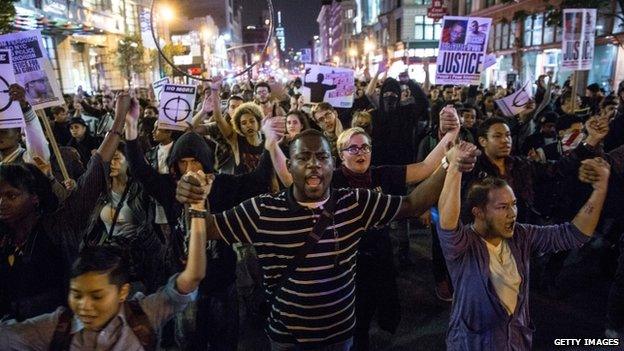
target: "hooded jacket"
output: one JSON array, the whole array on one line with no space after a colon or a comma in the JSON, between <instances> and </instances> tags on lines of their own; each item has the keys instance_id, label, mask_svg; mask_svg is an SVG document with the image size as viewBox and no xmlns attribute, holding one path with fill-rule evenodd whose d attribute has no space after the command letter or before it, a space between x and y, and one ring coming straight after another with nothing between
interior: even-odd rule
<instances>
[{"instance_id":1,"label":"hooded jacket","mask_svg":"<svg viewBox=\"0 0 624 351\"><path fill-rule=\"evenodd\" d=\"M384 81L381 90L379 108L372 112L373 122L373 144L372 165L404 165L414 162L418 143L405 142L409 140L414 140L414 136L417 132L418 118L414 104L404 105L400 105L401 88L399 82L393 78L389 78ZM390 111L386 105L387 98L383 95L389 92L396 94L396 108Z\"/></svg>"},{"instance_id":2,"label":"hooded jacket","mask_svg":"<svg viewBox=\"0 0 624 351\"><path fill-rule=\"evenodd\" d=\"M181 175L177 165L178 160L188 157L193 157L202 164L205 172L212 172L212 153L208 145L201 136L195 133L186 133L177 140L172 148L168 163L173 170L172 174L160 174L147 163L136 139L126 142L126 152L130 170L137 180L141 182L145 191L163 206L172 232L172 265L180 265L185 256L181 249L186 235L185 221L183 214L183 206L175 199L176 181ZM215 174L215 178L208 200L211 212L215 213L227 210L250 198L268 192L273 172L270 156L266 150L262 156L258 167L252 172L241 175ZM207 274L199 287L203 295L215 290L220 290L235 282L235 269L236 257L232 249L222 241L218 240L208 242L208 251ZM180 267L173 267L172 273Z\"/></svg>"}]
</instances>

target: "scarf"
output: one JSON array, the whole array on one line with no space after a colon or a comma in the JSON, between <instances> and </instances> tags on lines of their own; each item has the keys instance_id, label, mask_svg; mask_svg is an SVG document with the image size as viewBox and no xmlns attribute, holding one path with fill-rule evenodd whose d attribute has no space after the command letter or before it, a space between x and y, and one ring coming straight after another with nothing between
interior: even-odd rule
<instances>
[{"instance_id":1,"label":"scarf","mask_svg":"<svg viewBox=\"0 0 624 351\"><path fill-rule=\"evenodd\" d=\"M341 171L347 180L351 188L361 188L370 189L372 186L372 180L370 168L365 172L363 173L357 173L350 170L343 164L341 167Z\"/></svg>"}]
</instances>

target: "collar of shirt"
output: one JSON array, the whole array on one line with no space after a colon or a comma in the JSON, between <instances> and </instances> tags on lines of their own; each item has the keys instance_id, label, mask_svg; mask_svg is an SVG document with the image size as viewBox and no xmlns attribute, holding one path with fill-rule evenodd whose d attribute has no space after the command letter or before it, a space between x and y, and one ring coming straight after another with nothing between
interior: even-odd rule
<instances>
[{"instance_id":1,"label":"collar of shirt","mask_svg":"<svg viewBox=\"0 0 624 351\"><path fill-rule=\"evenodd\" d=\"M161 144L158 145L158 151L164 152L168 154L170 151L174 143L173 142L169 142L171 143L165 145Z\"/></svg>"},{"instance_id":2,"label":"collar of shirt","mask_svg":"<svg viewBox=\"0 0 624 351\"><path fill-rule=\"evenodd\" d=\"M100 332L103 330L110 329L112 326L114 330L120 323L122 327L127 323L124 306L121 304L118 314L106 324L104 328ZM83 331L85 328L83 324L80 320L76 314L73 315L72 322L70 332L72 335Z\"/></svg>"}]
</instances>

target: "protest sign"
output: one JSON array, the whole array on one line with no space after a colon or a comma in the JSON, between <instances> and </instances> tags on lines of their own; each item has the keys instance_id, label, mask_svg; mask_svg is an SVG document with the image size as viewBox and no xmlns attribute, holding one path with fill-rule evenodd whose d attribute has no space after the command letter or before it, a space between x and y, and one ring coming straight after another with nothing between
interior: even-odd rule
<instances>
[{"instance_id":1,"label":"protest sign","mask_svg":"<svg viewBox=\"0 0 624 351\"><path fill-rule=\"evenodd\" d=\"M50 107L63 105L65 103L52 66L46 55L46 52L41 39L41 33L38 29L33 31L18 32L0 36L0 49L7 49L11 51L11 60L13 65L16 82L20 85L25 88L28 101L34 109L41 109Z\"/></svg>"},{"instance_id":2,"label":"protest sign","mask_svg":"<svg viewBox=\"0 0 624 351\"><path fill-rule=\"evenodd\" d=\"M326 102L335 107L342 108L350 108L353 104L355 88L355 82L354 71L350 69L327 66L315 65L306 65L305 73L303 79L303 84L301 91L305 102L312 103Z\"/></svg>"},{"instance_id":3,"label":"protest sign","mask_svg":"<svg viewBox=\"0 0 624 351\"><path fill-rule=\"evenodd\" d=\"M160 101L161 95L164 85L171 83L169 77L164 77L152 83L153 90L157 101Z\"/></svg>"},{"instance_id":4,"label":"protest sign","mask_svg":"<svg viewBox=\"0 0 624 351\"><path fill-rule=\"evenodd\" d=\"M195 103L196 93L196 86L188 85L184 85L164 84L161 95L159 117L159 122L165 125L167 129L178 130L183 131L188 127L192 120Z\"/></svg>"},{"instance_id":5,"label":"protest sign","mask_svg":"<svg viewBox=\"0 0 624 351\"><path fill-rule=\"evenodd\" d=\"M595 33L596 21L596 9L564 9L563 14L563 29L562 52L563 52L562 65L563 69L578 70L591 70L594 54Z\"/></svg>"},{"instance_id":6,"label":"protest sign","mask_svg":"<svg viewBox=\"0 0 624 351\"><path fill-rule=\"evenodd\" d=\"M528 103L532 98L532 94L530 85L527 81L522 87L512 94L504 98L495 101L499 107L504 116L508 117L512 117L518 114L523 111Z\"/></svg>"},{"instance_id":7,"label":"protest sign","mask_svg":"<svg viewBox=\"0 0 624 351\"><path fill-rule=\"evenodd\" d=\"M497 56L493 54L489 54L485 56L483 62L483 70L484 70L496 64L497 60L496 57Z\"/></svg>"},{"instance_id":8,"label":"protest sign","mask_svg":"<svg viewBox=\"0 0 624 351\"><path fill-rule=\"evenodd\" d=\"M15 83L15 78L10 57L10 51L6 50L0 50L0 129L7 129L21 127L24 125L23 113L22 112L19 103L10 99L9 88L11 84Z\"/></svg>"},{"instance_id":9,"label":"protest sign","mask_svg":"<svg viewBox=\"0 0 624 351\"><path fill-rule=\"evenodd\" d=\"M444 16L442 24L442 36L439 45L439 54L437 58L436 80L436 84L471 85L478 85L480 82L480 75L483 68L485 53L488 41L489 31L491 24L491 18Z\"/></svg>"}]
</instances>

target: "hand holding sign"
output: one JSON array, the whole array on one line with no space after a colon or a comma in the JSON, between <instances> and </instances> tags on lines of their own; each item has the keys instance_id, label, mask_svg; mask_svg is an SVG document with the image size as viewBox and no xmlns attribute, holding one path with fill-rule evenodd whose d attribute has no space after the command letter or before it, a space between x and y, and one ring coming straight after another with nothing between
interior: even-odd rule
<instances>
[{"instance_id":1,"label":"hand holding sign","mask_svg":"<svg viewBox=\"0 0 624 351\"><path fill-rule=\"evenodd\" d=\"M26 98L26 93L25 89L21 86L17 84L12 84L9 88L9 94L11 101L15 101L19 102L21 108L24 110L29 106L28 102Z\"/></svg>"}]
</instances>

